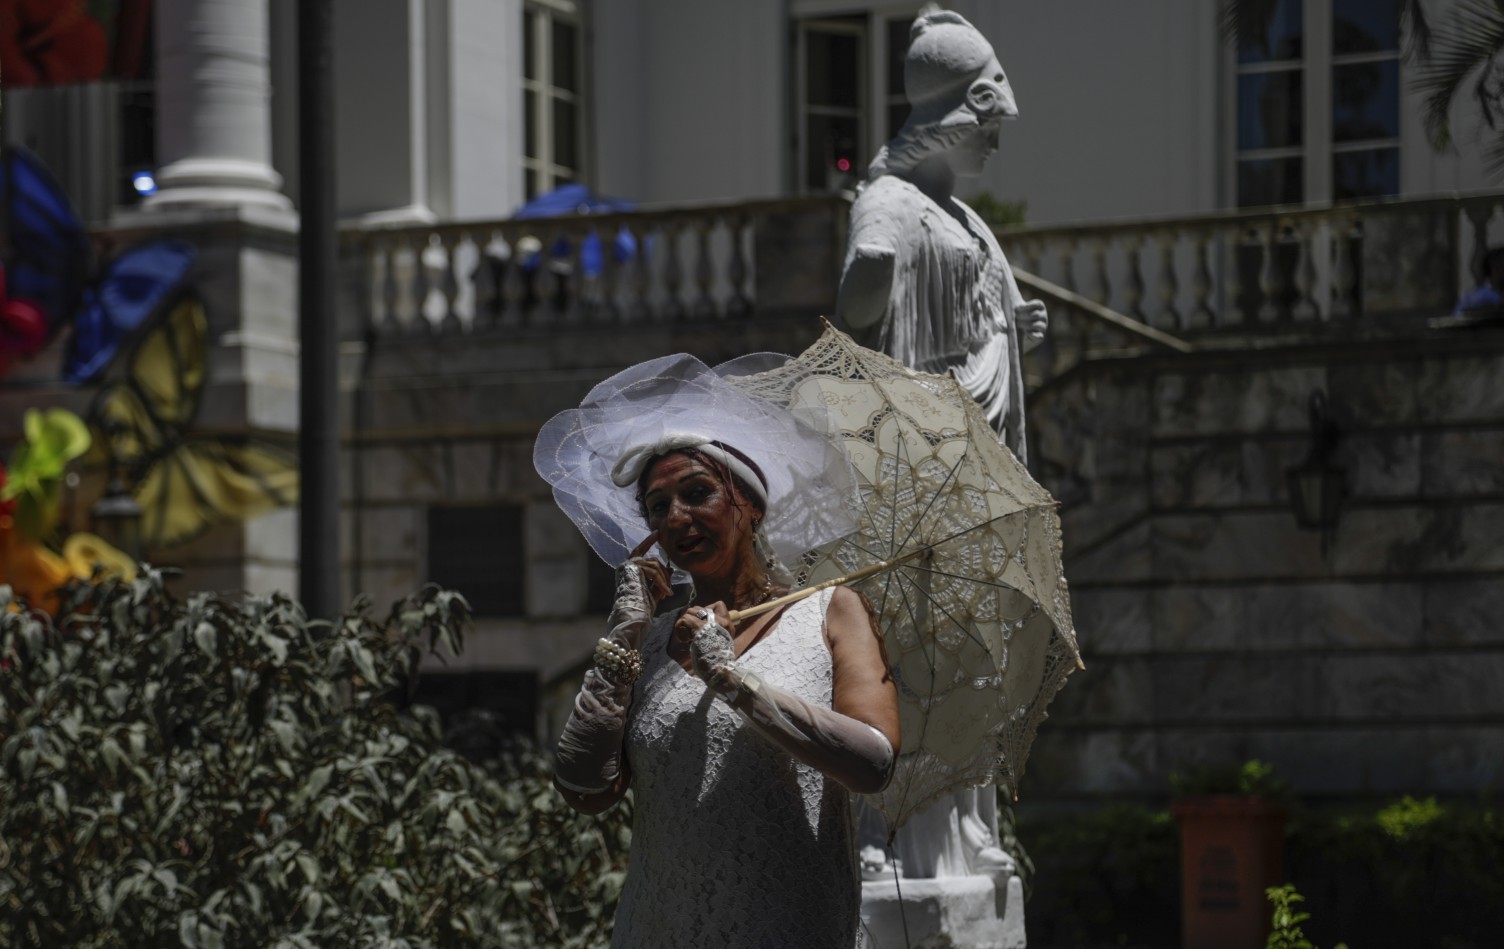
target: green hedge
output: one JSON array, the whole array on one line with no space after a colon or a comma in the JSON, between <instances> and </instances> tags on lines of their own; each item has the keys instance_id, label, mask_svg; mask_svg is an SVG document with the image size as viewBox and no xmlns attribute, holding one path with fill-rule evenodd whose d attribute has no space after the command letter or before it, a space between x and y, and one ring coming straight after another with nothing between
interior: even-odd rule
<instances>
[{"instance_id":1,"label":"green hedge","mask_svg":"<svg viewBox=\"0 0 1504 949\"><path fill-rule=\"evenodd\" d=\"M1296 808L1287 829L1285 878L1304 895L1311 918L1302 924L1310 941L1323 946L1344 942L1352 946L1424 946L1430 949L1482 949L1499 945L1504 921L1504 815L1489 802L1441 802L1406 798L1388 804L1340 808ZM1036 871L1026 917L1031 944L1061 949L1114 946L1165 949L1179 945L1179 834L1168 811L1124 803L1081 814L1038 817L1020 814L1017 833L1028 846Z\"/></svg>"},{"instance_id":2,"label":"green hedge","mask_svg":"<svg viewBox=\"0 0 1504 949\"><path fill-rule=\"evenodd\" d=\"M0 592L0 943L7 946L234 947L342 945L580 947L604 944L626 861L626 808L603 820L581 817L561 804L540 756L526 754L484 768L445 748L433 713L400 709L424 651L457 652L469 609L457 594L426 588L377 621L362 607L333 625L309 621L298 604L284 597L229 599L203 594L177 601L153 572L133 583L76 589L66 618L56 626Z\"/></svg>"}]
</instances>

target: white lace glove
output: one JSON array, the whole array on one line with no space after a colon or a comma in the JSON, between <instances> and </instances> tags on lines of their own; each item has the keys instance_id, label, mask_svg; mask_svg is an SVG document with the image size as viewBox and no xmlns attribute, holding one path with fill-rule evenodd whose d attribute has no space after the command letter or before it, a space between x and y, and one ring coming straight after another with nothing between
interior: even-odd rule
<instances>
[{"instance_id":1,"label":"white lace glove","mask_svg":"<svg viewBox=\"0 0 1504 949\"><path fill-rule=\"evenodd\" d=\"M854 792L868 794L882 790L892 778L895 761L893 746L877 728L825 707L817 706L763 681L757 674L742 669L735 659L734 647L729 633L711 617L692 638L690 647L696 674L756 732L803 763L834 779Z\"/></svg>"},{"instance_id":2,"label":"white lace glove","mask_svg":"<svg viewBox=\"0 0 1504 949\"><path fill-rule=\"evenodd\" d=\"M614 674L603 670L598 657L597 667L588 670L570 716L556 746L555 780L563 787L579 793L592 794L608 790L619 776L622 740L631 699L633 675ZM618 570L616 600L608 620L609 633L602 641L636 653L655 607L643 569L630 560Z\"/></svg>"}]
</instances>

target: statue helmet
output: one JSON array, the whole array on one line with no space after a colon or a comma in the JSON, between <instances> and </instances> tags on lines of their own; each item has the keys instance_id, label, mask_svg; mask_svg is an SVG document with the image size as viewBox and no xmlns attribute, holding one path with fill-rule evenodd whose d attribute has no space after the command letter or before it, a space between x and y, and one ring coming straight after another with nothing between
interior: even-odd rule
<instances>
[{"instance_id":1,"label":"statue helmet","mask_svg":"<svg viewBox=\"0 0 1504 949\"><path fill-rule=\"evenodd\" d=\"M913 108L907 125L920 126L941 122L947 125L955 123L980 124L998 119L1016 117L1018 113L1012 90L1005 76L995 82L994 75L1003 76L994 51L985 37L961 15L952 11L926 9L916 19L910 31L910 43L904 66L905 94Z\"/></svg>"}]
</instances>

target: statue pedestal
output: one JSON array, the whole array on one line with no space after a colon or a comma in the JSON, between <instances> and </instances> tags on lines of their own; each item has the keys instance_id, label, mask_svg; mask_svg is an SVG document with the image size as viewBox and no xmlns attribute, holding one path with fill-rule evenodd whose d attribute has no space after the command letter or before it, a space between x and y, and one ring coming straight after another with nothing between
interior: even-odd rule
<instances>
[{"instance_id":1,"label":"statue pedestal","mask_svg":"<svg viewBox=\"0 0 1504 949\"><path fill-rule=\"evenodd\" d=\"M933 946L953 946L957 949L1022 949L1026 946L1022 883L1018 875L1007 877L1005 882L987 875L928 879L902 879L897 886L892 879L863 882L861 914L866 949L922 949Z\"/></svg>"}]
</instances>

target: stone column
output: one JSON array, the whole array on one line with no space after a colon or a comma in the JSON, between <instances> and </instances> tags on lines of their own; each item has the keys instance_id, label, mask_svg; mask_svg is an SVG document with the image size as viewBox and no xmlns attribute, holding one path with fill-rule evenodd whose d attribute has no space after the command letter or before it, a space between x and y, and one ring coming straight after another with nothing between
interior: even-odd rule
<instances>
[{"instance_id":1,"label":"stone column","mask_svg":"<svg viewBox=\"0 0 1504 949\"><path fill-rule=\"evenodd\" d=\"M271 166L268 0L158 0L155 11L158 105L159 191L148 199L148 205L252 205L282 209L290 209L290 201L280 192L281 178Z\"/></svg>"}]
</instances>

